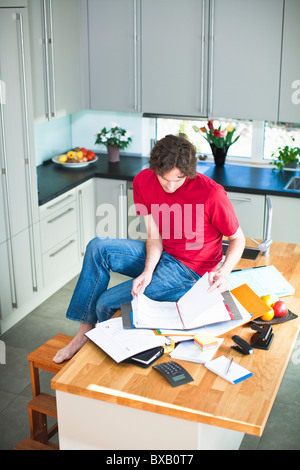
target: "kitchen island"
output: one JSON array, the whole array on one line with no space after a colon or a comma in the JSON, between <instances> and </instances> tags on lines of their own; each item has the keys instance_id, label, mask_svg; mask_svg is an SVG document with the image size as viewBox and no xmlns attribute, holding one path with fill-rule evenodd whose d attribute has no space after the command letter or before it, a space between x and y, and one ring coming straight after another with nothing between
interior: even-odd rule
<instances>
[{"instance_id":1,"label":"kitchen island","mask_svg":"<svg viewBox=\"0 0 300 470\"><path fill-rule=\"evenodd\" d=\"M252 355L244 356L231 349L233 334L238 334L248 342L254 333L247 324L224 335L224 341L215 357L225 355L252 372L254 376L234 386L206 369L203 365L184 361L179 361L193 377L195 381L173 389L165 379L152 368L144 369L125 363L117 364L100 349L88 342L52 381L52 388L56 389L60 445L60 449L238 449L245 432L257 436L262 435L299 331L300 322L299 318L273 326L274 338L269 351L255 349ZM291 311L299 315L300 309L300 245L273 242L270 258L266 258L261 255L254 261L242 259L237 268L246 268L273 264L295 288L295 294L284 299ZM171 359L165 354L158 362L165 362Z\"/></svg>"}]
</instances>

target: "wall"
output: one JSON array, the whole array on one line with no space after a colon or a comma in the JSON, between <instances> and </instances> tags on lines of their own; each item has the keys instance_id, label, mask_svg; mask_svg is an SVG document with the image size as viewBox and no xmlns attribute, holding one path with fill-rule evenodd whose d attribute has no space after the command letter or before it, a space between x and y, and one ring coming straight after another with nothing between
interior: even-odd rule
<instances>
[{"instance_id":1,"label":"wall","mask_svg":"<svg viewBox=\"0 0 300 470\"><path fill-rule=\"evenodd\" d=\"M111 122L117 122L122 127L131 132L133 141L129 147L121 152L146 156L150 153L150 139L155 137L155 119L142 118L141 115L122 113L94 111L86 110L65 117L41 124L35 125L36 162L37 166L56 155L78 146L93 150L97 152L107 151L104 146L94 145L96 133L104 127L110 128Z\"/></svg>"}]
</instances>

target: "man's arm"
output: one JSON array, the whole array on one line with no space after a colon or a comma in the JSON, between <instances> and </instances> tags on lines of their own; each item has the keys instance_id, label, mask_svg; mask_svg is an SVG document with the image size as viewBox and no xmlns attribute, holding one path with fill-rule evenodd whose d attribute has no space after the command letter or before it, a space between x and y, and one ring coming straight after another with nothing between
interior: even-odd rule
<instances>
[{"instance_id":1,"label":"man's arm","mask_svg":"<svg viewBox=\"0 0 300 470\"><path fill-rule=\"evenodd\" d=\"M236 233L228 238L229 243L228 246L224 262L218 270L214 272L209 273L209 281L210 285L209 292L218 287L222 293L227 290L227 278L232 270L241 258L245 245L245 238L243 233L240 227L239 227Z\"/></svg>"},{"instance_id":2,"label":"man's arm","mask_svg":"<svg viewBox=\"0 0 300 470\"><path fill-rule=\"evenodd\" d=\"M152 276L156 266L160 259L163 249L162 240L157 226L155 223L151 214L144 217L147 232L146 249L146 258L144 272L133 281L132 289L131 293L133 297L139 293L143 293L146 288L151 282Z\"/></svg>"}]
</instances>

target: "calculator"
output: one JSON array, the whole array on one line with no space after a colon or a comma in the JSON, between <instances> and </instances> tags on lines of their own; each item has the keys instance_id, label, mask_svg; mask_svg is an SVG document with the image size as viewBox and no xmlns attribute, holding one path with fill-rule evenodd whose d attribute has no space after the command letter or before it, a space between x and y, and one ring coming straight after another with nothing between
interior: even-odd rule
<instances>
[{"instance_id":1,"label":"calculator","mask_svg":"<svg viewBox=\"0 0 300 470\"><path fill-rule=\"evenodd\" d=\"M173 387L176 387L193 381L194 380L191 376L182 366L175 362L171 361L153 366L152 367L162 374L169 382Z\"/></svg>"}]
</instances>

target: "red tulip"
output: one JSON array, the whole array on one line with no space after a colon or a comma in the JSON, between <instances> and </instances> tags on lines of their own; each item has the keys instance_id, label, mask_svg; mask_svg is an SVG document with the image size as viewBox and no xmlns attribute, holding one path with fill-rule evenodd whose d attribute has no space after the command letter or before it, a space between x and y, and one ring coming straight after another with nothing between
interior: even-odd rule
<instances>
[{"instance_id":1,"label":"red tulip","mask_svg":"<svg viewBox=\"0 0 300 470\"><path fill-rule=\"evenodd\" d=\"M208 128L211 130L213 130L213 120L209 120L208 123Z\"/></svg>"}]
</instances>

